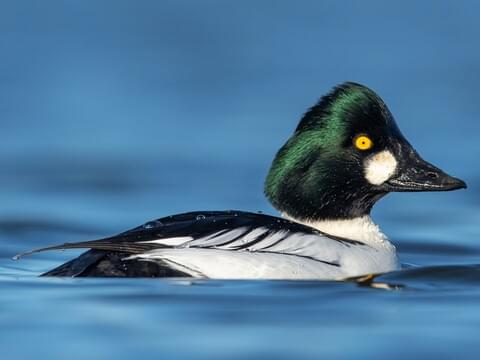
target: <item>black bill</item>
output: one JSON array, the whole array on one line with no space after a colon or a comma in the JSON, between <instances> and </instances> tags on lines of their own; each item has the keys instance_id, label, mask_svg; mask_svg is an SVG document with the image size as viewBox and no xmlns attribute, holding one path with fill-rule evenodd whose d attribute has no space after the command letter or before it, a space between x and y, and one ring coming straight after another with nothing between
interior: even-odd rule
<instances>
[{"instance_id":1,"label":"black bill","mask_svg":"<svg viewBox=\"0 0 480 360\"><path fill-rule=\"evenodd\" d=\"M383 184L387 191L401 192L418 191L449 191L468 187L465 182L457 178L451 176L421 158L415 151L411 151L409 155L401 165L400 163L395 175Z\"/></svg>"}]
</instances>

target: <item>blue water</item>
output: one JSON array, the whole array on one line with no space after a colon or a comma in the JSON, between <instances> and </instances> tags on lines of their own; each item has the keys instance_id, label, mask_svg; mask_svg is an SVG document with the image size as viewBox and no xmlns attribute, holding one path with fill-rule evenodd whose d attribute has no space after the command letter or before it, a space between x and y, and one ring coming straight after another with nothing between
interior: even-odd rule
<instances>
[{"instance_id":1,"label":"blue water","mask_svg":"<svg viewBox=\"0 0 480 360\"><path fill-rule=\"evenodd\" d=\"M478 358L480 318L480 174L478 158L480 57L478 3L465 1L356 2L192 1L2 1L0 11L0 346L2 359L62 358L75 359L133 358L274 359L451 357ZM161 216L190 210L237 209L275 213L262 195L262 183L273 155L291 133L303 112L334 85L348 79L370 85L385 99L403 132L424 158L469 183L467 192L389 195L374 208L373 217L394 242L407 269L378 278L374 288L351 283L264 281L185 281L150 279L39 279L37 275L77 255L78 251L43 253L14 262L9 258L18 252L43 245L96 238L116 233Z\"/></svg>"}]
</instances>

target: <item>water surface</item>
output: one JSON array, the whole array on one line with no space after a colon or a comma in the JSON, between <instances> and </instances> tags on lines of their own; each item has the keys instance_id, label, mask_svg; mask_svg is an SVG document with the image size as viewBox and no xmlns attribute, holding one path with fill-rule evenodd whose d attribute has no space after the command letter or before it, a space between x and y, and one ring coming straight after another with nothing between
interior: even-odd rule
<instances>
[{"instance_id":1,"label":"water surface","mask_svg":"<svg viewBox=\"0 0 480 360\"><path fill-rule=\"evenodd\" d=\"M474 2L435 1L388 4L381 2L232 2L214 1L136 2L130 1L56 2L3 2L0 14L0 130L3 136L0 145L0 347L7 358L129 359L133 357L228 359L355 358L477 357L480 322L480 281L478 132L480 55L478 13L480 7ZM377 278L373 287L349 283L305 281L203 281L144 279L49 279L36 276L80 253L76 251L43 253L14 262L10 258L20 251L60 242L85 240L118 233L155 218L184 211L235 209L276 213L262 196L262 183L273 156L293 130L302 113L335 84L347 80L362 82L378 91L390 107L406 137L426 159L469 183L467 192L389 195L376 206L372 215L397 246L404 270Z\"/></svg>"}]
</instances>

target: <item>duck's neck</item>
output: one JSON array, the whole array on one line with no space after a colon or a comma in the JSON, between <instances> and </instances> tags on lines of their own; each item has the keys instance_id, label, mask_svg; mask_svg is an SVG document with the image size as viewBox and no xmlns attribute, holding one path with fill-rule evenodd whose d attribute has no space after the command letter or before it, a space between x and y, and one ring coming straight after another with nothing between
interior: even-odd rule
<instances>
[{"instance_id":1,"label":"duck's neck","mask_svg":"<svg viewBox=\"0 0 480 360\"><path fill-rule=\"evenodd\" d=\"M370 216L366 215L360 217L349 219L323 220L300 220L289 217L287 214L281 214L285 217L289 219L316 229L324 233L335 236L358 241L371 245L378 245L388 243L388 238L372 220Z\"/></svg>"}]
</instances>

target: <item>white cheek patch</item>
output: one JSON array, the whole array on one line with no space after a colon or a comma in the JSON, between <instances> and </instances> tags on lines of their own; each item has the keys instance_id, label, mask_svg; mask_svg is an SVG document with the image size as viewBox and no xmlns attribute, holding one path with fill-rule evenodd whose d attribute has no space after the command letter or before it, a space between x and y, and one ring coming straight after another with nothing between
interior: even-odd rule
<instances>
[{"instance_id":1,"label":"white cheek patch","mask_svg":"<svg viewBox=\"0 0 480 360\"><path fill-rule=\"evenodd\" d=\"M375 185L379 185L383 183L391 177L395 172L397 166L397 162L394 156L390 151L384 150L373 155L366 159L364 165L364 169L365 177L369 183Z\"/></svg>"}]
</instances>

